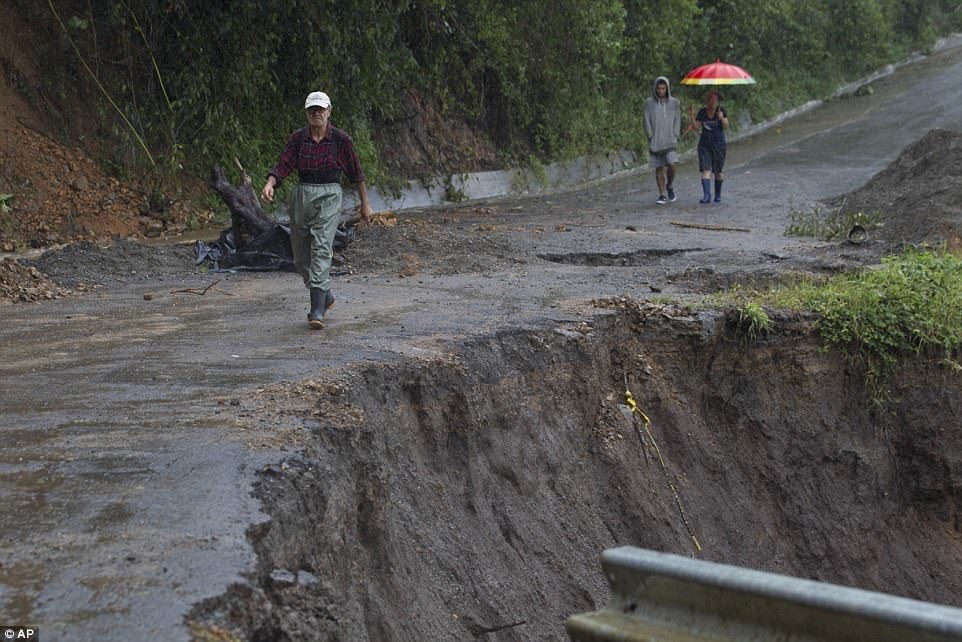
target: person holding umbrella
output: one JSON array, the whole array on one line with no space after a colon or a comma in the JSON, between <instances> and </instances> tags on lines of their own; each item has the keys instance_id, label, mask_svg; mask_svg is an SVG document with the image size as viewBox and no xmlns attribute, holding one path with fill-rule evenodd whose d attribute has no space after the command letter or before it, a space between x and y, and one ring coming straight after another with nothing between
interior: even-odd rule
<instances>
[{"instance_id":1,"label":"person holding umbrella","mask_svg":"<svg viewBox=\"0 0 962 642\"><path fill-rule=\"evenodd\" d=\"M644 127L648 140L651 165L655 168L655 176L659 194L656 203L661 204L676 200L673 184L677 154L676 150L681 124L681 112L679 100L671 96L668 78L660 75L654 82L652 93L645 101L644 112Z\"/></svg>"},{"instance_id":2,"label":"person holding umbrella","mask_svg":"<svg viewBox=\"0 0 962 642\"><path fill-rule=\"evenodd\" d=\"M720 94L711 89L706 96L706 105L693 117L692 128L700 128L701 132L697 149L703 196L699 202L704 204L712 202L711 178L714 173L714 202L721 202L723 171L727 148L725 132L729 125L727 115L720 103Z\"/></svg>"},{"instance_id":3,"label":"person holding umbrella","mask_svg":"<svg viewBox=\"0 0 962 642\"><path fill-rule=\"evenodd\" d=\"M712 202L711 185L711 178L714 173L715 190L714 201L720 203L723 179L722 173L724 165L727 146L725 132L729 125L727 114L720 104L721 96L713 90L706 95L706 105L695 116L693 106L689 111L691 124L686 132L701 127L701 133L698 145L699 168L702 177L703 197L699 203L708 203ZM698 67L689 72L680 82L684 85L746 85L755 84L755 80L741 67L716 60L715 62Z\"/></svg>"}]
</instances>

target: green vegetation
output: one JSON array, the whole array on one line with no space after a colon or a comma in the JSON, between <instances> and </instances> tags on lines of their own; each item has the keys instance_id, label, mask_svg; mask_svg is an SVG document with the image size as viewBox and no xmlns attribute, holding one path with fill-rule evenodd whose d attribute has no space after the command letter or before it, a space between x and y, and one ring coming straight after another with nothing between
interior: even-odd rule
<instances>
[{"instance_id":1,"label":"green vegetation","mask_svg":"<svg viewBox=\"0 0 962 642\"><path fill-rule=\"evenodd\" d=\"M737 309L737 319L739 332L747 342L752 342L756 340L761 336L768 333L772 329L773 324L766 312L759 303L753 301L744 304Z\"/></svg>"},{"instance_id":2,"label":"green vegetation","mask_svg":"<svg viewBox=\"0 0 962 642\"><path fill-rule=\"evenodd\" d=\"M10 204L14 198L14 194L4 193L0 193L0 213L8 213L10 210Z\"/></svg>"},{"instance_id":3,"label":"green vegetation","mask_svg":"<svg viewBox=\"0 0 962 642\"><path fill-rule=\"evenodd\" d=\"M444 197L446 201L454 203L459 203L469 199L464 188L468 175L463 173L457 176L449 175L444 176ZM458 178L459 186L455 185L454 179Z\"/></svg>"},{"instance_id":4,"label":"green vegetation","mask_svg":"<svg viewBox=\"0 0 962 642\"><path fill-rule=\"evenodd\" d=\"M814 311L819 314L818 329L827 344L844 349L864 371L866 386L873 404L881 409L890 398L890 379L900 359L911 354L933 356L943 364L956 370L960 369L958 357L962 339L962 260L945 252L910 250L901 255L884 258L879 269L841 275L825 280L799 280L761 292L737 288L710 298L709 303L715 305L733 305L738 308L740 321L747 318L750 328L754 313L742 311L764 305L785 309Z\"/></svg>"},{"instance_id":5,"label":"green vegetation","mask_svg":"<svg viewBox=\"0 0 962 642\"><path fill-rule=\"evenodd\" d=\"M793 209L789 212L790 222L785 234L789 236L804 236L813 237L824 240L836 240L845 238L855 225L861 226L866 232L881 227L882 223L882 215L878 212L867 214L861 211L842 213L841 209L824 210L819 206L815 206L808 212Z\"/></svg>"},{"instance_id":6,"label":"green vegetation","mask_svg":"<svg viewBox=\"0 0 962 642\"><path fill-rule=\"evenodd\" d=\"M525 164L532 156L546 163L585 153L625 148L643 151L646 145L639 115L655 75L668 74L685 106L701 101L703 90L678 87L677 82L693 66L721 58L749 69L759 86L729 90L725 98L731 113L759 121L813 97L825 96L839 84L933 43L937 34L962 29L957 0L770 0L557 0L551 3L496 0L380 0L198 3L157 0L51 0L41 3L12 0L29 21L50 31L43 59L56 62L45 69L43 95L67 125L79 78L82 94L97 103L103 135L115 141L104 163L120 173L137 174L132 165L155 165L157 171L205 176L215 161L227 166L236 155L254 176L262 176L273 163L287 135L304 121L301 104L308 91L321 88L333 96L333 122L353 135L372 183L390 184L377 147L391 138L377 133L406 126L412 103L423 102L463 121L493 142L506 164Z\"/></svg>"}]
</instances>

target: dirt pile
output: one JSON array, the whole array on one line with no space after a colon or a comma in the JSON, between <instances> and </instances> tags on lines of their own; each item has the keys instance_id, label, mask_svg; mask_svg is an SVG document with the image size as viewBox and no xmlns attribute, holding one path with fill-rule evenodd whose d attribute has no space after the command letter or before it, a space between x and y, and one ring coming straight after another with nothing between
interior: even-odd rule
<instances>
[{"instance_id":1,"label":"dirt pile","mask_svg":"<svg viewBox=\"0 0 962 642\"><path fill-rule=\"evenodd\" d=\"M70 294L70 290L56 284L35 267L24 265L12 258L8 257L0 261L0 302L30 302L60 298Z\"/></svg>"},{"instance_id":2,"label":"dirt pile","mask_svg":"<svg viewBox=\"0 0 962 642\"><path fill-rule=\"evenodd\" d=\"M146 209L144 198L114 178L107 176L99 166L80 149L67 147L26 128L20 126L7 129L0 141L0 192L12 195L7 200L8 211L0 219L0 251L12 252L23 246L39 247L79 240L93 240L139 234L149 227L139 214Z\"/></svg>"},{"instance_id":3,"label":"dirt pile","mask_svg":"<svg viewBox=\"0 0 962 642\"><path fill-rule=\"evenodd\" d=\"M86 285L101 285L113 282L148 279L164 275L178 275L188 273L195 269L193 247L185 245L151 247L132 240L121 240L106 246L99 246L88 241L84 241L46 252L35 260L25 261L26 265L39 270L61 285L71 288L77 288Z\"/></svg>"},{"instance_id":4,"label":"dirt pile","mask_svg":"<svg viewBox=\"0 0 962 642\"><path fill-rule=\"evenodd\" d=\"M857 190L834 198L828 203L843 213L881 213L884 226L873 235L897 243L919 243L940 244L944 242L951 248L962 248L962 133L940 129L933 129L917 142L905 148L895 161Z\"/></svg>"},{"instance_id":5,"label":"dirt pile","mask_svg":"<svg viewBox=\"0 0 962 642\"><path fill-rule=\"evenodd\" d=\"M82 240L103 241L116 237L160 234L181 229L189 214L186 206L151 194L176 191L148 185L143 175L136 175L136 180L122 181L108 175L96 160L107 143L103 133L109 120L95 110L96 100L84 78L78 80L67 95L53 91L50 83L45 81L54 66L59 71L62 65L45 57L45 43L60 33L46 8L34 10L5 3L0 10L0 197L0 252L18 252L27 247L40 248ZM45 20L37 20L35 14L44 14Z\"/></svg>"}]
</instances>

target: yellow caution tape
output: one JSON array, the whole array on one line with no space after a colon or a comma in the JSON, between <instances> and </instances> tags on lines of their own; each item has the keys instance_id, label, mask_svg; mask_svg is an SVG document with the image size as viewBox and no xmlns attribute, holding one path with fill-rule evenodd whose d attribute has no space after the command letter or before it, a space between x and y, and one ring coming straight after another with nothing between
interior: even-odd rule
<instances>
[{"instance_id":1,"label":"yellow caution tape","mask_svg":"<svg viewBox=\"0 0 962 642\"><path fill-rule=\"evenodd\" d=\"M632 412L636 414L642 419L644 426L644 431L651 443L656 453L669 487L673 494L677 508L684 524L693 542L697 552L701 552L702 548L688 520L681 502L680 497L659 449L650 430L650 419L638 406L630 390L626 388L625 393L625 402ZM639 437L642 442L642 446L646 445L644 440L639 430Z\"/></svg>"},{"instance_id":2,"label":"yellow caution tape","mask_svg":"<svg viewBox=\"0 0 962 642\"><path fill-rule=\"evenodd\" d=\"M625 394L626 404L630 409L641 417L646 427L650 426L650 419L644 412L639 409L636 402L633 397L632 393L626 389Z\"/></svg>"}]
</instances>

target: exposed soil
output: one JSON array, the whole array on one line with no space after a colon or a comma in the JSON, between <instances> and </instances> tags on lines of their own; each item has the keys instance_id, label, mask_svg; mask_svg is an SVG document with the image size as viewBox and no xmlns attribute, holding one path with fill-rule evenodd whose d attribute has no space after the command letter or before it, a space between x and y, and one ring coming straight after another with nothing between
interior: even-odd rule
<instances>
[{"instance_id":1,"label":"exposed soil","mask_svg":"<svg viewBox=\"0 0 962 642\"><path fill-rule=\"evenodd\" d=\"M395 120L376 130L375 135L379 149L383 150L382 161L392 174L408 179L431 178L453 168L466 172L495 169L498 165L497 154L491 142L481 139L454 114L443 116L434 107L415 93L409 92L403 98L403 113Z\"/></svg>"},{"instance_id":2,"label":"exposed soil","mask_svg":"<svg viewBox=\"0 0 962 642\"><path fill-rule=\"evenodd\" d=\"M831 200L830 205L841 208L842 213L882 213L884 226L872 235L897 243L939 245L944 242L949 248L960 249L962 245L962 133L937 128L905 149L894 162L859 189Z\"/></svg>"},{"instance_id":3,"label":"exposed soil","mask_svg":"<svg viewBox=\"0 0 962 642\"><path fill-rule=\"evenodd\" d=\"M896 383L902 402L881 420L852 400L864 397L861 377L820 346L806 318L777 318L779 333L748 347L737 337L731 320L712 313L691 317L677 308L615 300L595 303L616 311L593 322L541 332L508 332L470 344L449 359L430 363L372 366L336 385L264 390L264 397L300 412L311 432L302 455L262 474L257 490L272 519L250 531L260 562L250 582L194 609L194 630L233 631L244 639L305 640L469 639L495 633L498 640L562 639L566 616L602 607L608 596L597 570L597 550L624 544L694 555L693 534L703 547L698 557L865 588L896 587L902 595L962 606L962 442L947 439L941 418L962 412L962 384L939 367L906 366ZM681 497L691 532L676 505L655 451L640 440L641 426L624 407L624 376L641 408L657 421L650 427ZM932 405L931 386L939 388L938 405Z\"/></svg>"},{"instance_id":4,"label":"exposed soil","mask_svg":"<svg viewBox=\"0 0 962 642\"><path fill-rule=\"evenodd\" d=\"M962 383L948 371L923 359L905 364L894 383L898 400L884 417L870 412L861 372L838 354L824 351L808 317L778 316L776 333L748 346L726 316L622 298L594 301L586 322L548 329L509 331L469 343L443 359L374 365L313 386L273 386L262 391L255 417L269 417L281 407L309 427L298 455L262 473L256 492L272 519L250 530L259 565L247 582L197 606L190 619L195 634L230 632L245 639L337 640L434 639L559 640L567 615L602 608L609 596L597 569L597 550L626 544L692 555L706 559L962 606L962 444L942 419L962 412ZM397 224L365 229L348 255L354 269L401 275L450 274L462 265L482 274L533 257L518 252L519 240L566 235L590 222L593 205L570 193L528 212L511 202L408 214ZM897 242L932 242L933 230L911 222L913 209L890 213L885 240L869 248L841 244L817 248L810 264L772 255L773 266L714 271L703 247L600 252L540 252L541 261L606 269L670 261L664 280L691 292L706 292L738 282L774 281L792 270L829 272L869 262ZM947 136L934 131L890 166L886 198L918 191L912 171L894 172L921 146L944 151ZM657 420L651 430L667 463L664 471L624 403L625 378L641 409ZM676 508L666 475L679 490L686 517ZM420 262L413 274L405 274L407 256ZM939 220L954 224L960 217L946 210ZM699 267L679 268L687 255Z\"/></svg>"},{"instance_id":5,"label":"exposed soil","mask_svg":"<svg viewBox=\"0 0 962 642\"><path fill-rule=\"evenodd\" d=\"M78 240L89 240L131 235L140 232L139 217L144 200L114 178L109 177L80 149L64 146L22 126L7 129L0 148L0 191L13 195L0 232L0 250L10 252L22 246L41 247Z\"/></svg>"},{"instance_id":6,"label":"exposed soil","mask_svg":"<svg viewBox=\"0 0 962 642\"><path fill-rule=\"evenodd\" d=\"M86 94L91 88L84 82L75 82L73 94L53 96L43 76L54 72L43 54L45 42L62 34L44 31L54 23L32 19L33 8L3 5L0 9L0 194L6 195L0 204L0 253L20 252L28 248L44 248L79 241L107 242L115 238L158 236L181 233L191 214L185 200L172 200L169 196L195 190L197 181L186 180L174 189L145 174L122 181L111 175L97 162L105 139L101 130L106 119L95 111L95 97Z\"/></svg>"}]
</instances>

